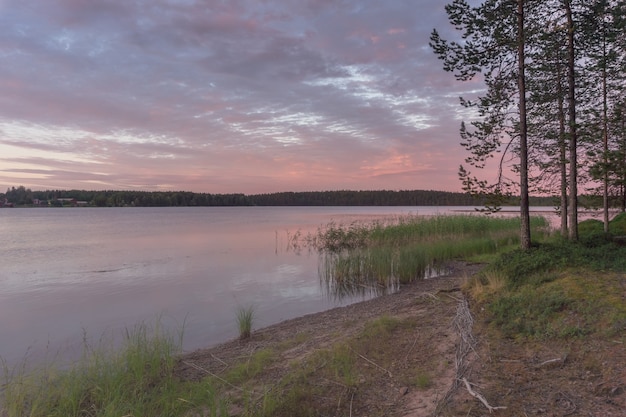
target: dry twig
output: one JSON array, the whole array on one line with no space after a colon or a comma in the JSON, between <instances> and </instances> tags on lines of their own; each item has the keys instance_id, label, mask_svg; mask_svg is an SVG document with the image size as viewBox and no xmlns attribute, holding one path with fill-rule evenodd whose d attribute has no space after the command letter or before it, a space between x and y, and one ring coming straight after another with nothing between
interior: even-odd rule
<instances>
[{"instance_id":1,"label":"dry twig","mask_svg":"<svg viewBox=\"0 0 626 417\"><path fill-rule=\"evenodd\" d=\"M565 360L562 358L556 358L554 359L547 360L535 366L537 368L553 363L557 362L561 362Z\"/></svg>"},{"instance_id":2,"label":"dry twig","mask_svg":"<svg viewBox=\"0 0 626 417\"><path fill-rule=\"evenodd\" d=\"M496 407L490 405L487 401L480 393L473 391L470 384L466 378L461 378L464 383L466 387L469 394L478 399L489 411L491 413L496 410L501 409L506 409L507 407L500 406L496 406Z\"/></svg>"}]
</instances>

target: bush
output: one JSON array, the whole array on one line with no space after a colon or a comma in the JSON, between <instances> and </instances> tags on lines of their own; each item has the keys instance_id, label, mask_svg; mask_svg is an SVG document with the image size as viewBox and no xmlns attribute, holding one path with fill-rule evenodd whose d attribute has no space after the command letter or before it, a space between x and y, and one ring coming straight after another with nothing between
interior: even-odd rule
<instances>
[{"instance_id":1,"label":"bush","mask_svg":"<svg viewBox=\"0 0 626 417\"><path fill-rule=\"evenodd\" d=\"M494 323L500 327L506 336L513 337L544 337L549 336L553 333L552 322L558 312L567 307L571 302L562 291L538 291L532 286L526 286L522 290L496 298L489 308L494 318Z\"/></svg>"},{"instance_id":2,"label":"bush","mask_svg":"<svg viewBox=\"0 0 626 417\"><path fill-rule=\"evenodd\" d=\"M595 219L588 219L580 222L579 221L578 228L579 235L593 234L598 233L604 233L604 227L603 222Z\"/></svg>"},{"instance_id":3,"label":"bush","mask_svg":"<svg viewBox=\"0 0 626 417\"><path fill-rule=\"evenodd\" d=\"M619 214L609 222L610 230L612 234L617 235L622 235L620 236L626 235L626 213L625 212Z\"/></svg>"},{"instance_id":4,"label":"bush","mask_svg":"<svg viewBox=\"0 0 626 417\"><path fill-rule=\"evenodd\" d=\"M562 243L559 241L555 244L542 244L525 251L525 250L518 249L501 255L490 268L498 271L506 276L507 282L509 288L516 288L537 278L547 272L564 266L571 262L572 256L571 245L564 241Z\"/></svg>"}]
</instances>

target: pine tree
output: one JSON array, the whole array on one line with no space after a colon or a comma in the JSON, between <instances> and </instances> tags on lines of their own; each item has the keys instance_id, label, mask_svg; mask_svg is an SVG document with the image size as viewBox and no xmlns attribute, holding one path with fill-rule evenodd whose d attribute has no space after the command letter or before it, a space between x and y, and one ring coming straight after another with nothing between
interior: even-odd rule
<instances>
[{"instance_id":1,"label":"pine tree","mask_svg":"<svg viewBox=\"0 0 626 417\"><path fill-rule=\"evenodd\" d=\"M436 30L432 30L430 46L443 63L444 70L454 73L457 80L464 81L470 80L481 74L486 87L486 94L473 101L461 98L461 102L465 107L475 109L480 119L471 122L470 129L463 122L461 130L462 145L471 153L465 162L476 168L484 168L488 160L501 152L498 177L493 184L477 178L462 166L459 172L465 191L493 196L497 203L514 189L520 194L521 236L521 248L528 249L531 243L529 207L528 156L526 112L525 46L525 9L535 1L523 0L488 0L476 7L472 7L464 0L455 0L445 7L450 23L461 32L461 41L445 41ZM505 164L510 161L515 160L514 169L519 175L518 181L511 181L504 173Z\"/></svg>"}]
</instances>

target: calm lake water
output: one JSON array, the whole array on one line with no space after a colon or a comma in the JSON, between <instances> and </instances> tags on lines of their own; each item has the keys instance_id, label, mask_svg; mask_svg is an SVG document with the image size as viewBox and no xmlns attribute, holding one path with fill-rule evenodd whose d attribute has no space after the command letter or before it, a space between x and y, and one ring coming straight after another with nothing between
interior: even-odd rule
<instances>
[{"instance_id":1,"label":"calm lake water","mask_svg":"<svg viewBox=\"0 0 626 417\"><path fill-rule=\"evenodd\" d=\"M57 354L67 358L80 352L84 336L96 343L103 335L119 333L142 322L154 323L158 317L165 326L174 331L184 330L184 350L191 350L217 344L237 336L235 315L238 307L255 306L255 329L287 319L362 300L358 298L337 300L325 292L318 275L318 255L307 251L297 253L287 250L288 237L299 231L313 231L331 221L339 223L381 215L446 213L459 207L199 207L195 208L104 208L0 209L0 246L2 257L0 268L0 356L10 364L17 364L25 357L38 359Z\"/></svg>"}]
</instances>

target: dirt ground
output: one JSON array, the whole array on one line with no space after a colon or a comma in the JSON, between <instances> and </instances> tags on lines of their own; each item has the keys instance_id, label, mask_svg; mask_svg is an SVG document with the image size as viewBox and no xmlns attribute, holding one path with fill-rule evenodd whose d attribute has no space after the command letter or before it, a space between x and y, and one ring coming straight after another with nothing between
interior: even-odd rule
<instances>
[{"instance_id":1,"label":"dirt ground","mask_svg":"<svg viewBox=\"0 0 626 417\"><path fill-rule=\"evenodd\" d=\"M457 264L448 276L421 281L404 287L399 292L356 304L290 320L253 332L251 339L244 341L235 340L209 349L196 351L181 357L176 372L182 379L197 380L210 376L219 379L237 364L250 359L254 353L269 348L280 356L254 377L252 396L262 396L267 387L276 386L299 363L304 363L313 353L354 337L362 331L367 322L385 316L409 321L411 325L394 332L382 357L369 352L356 352L361 368L356 387L347 387L335 381L319 380L320 384L335 384L336 395L318 398L320 409L329 410L318 415L412 417L435 416L484 416L492 414L506 416L626 416L626 336L610 340L574 341L563 344L548 343L531 345L501 338L489 325L484 311L473 311L461 291L464 280L480 269L479 265ZM471 323L459 312L468 304ZM242 409L232 405L230 415L239 415ZM241 389L233 384L231 391L234 395ZM466 319L463 325L459 325L459 317Z\"/></svg>"}]
</instances>

